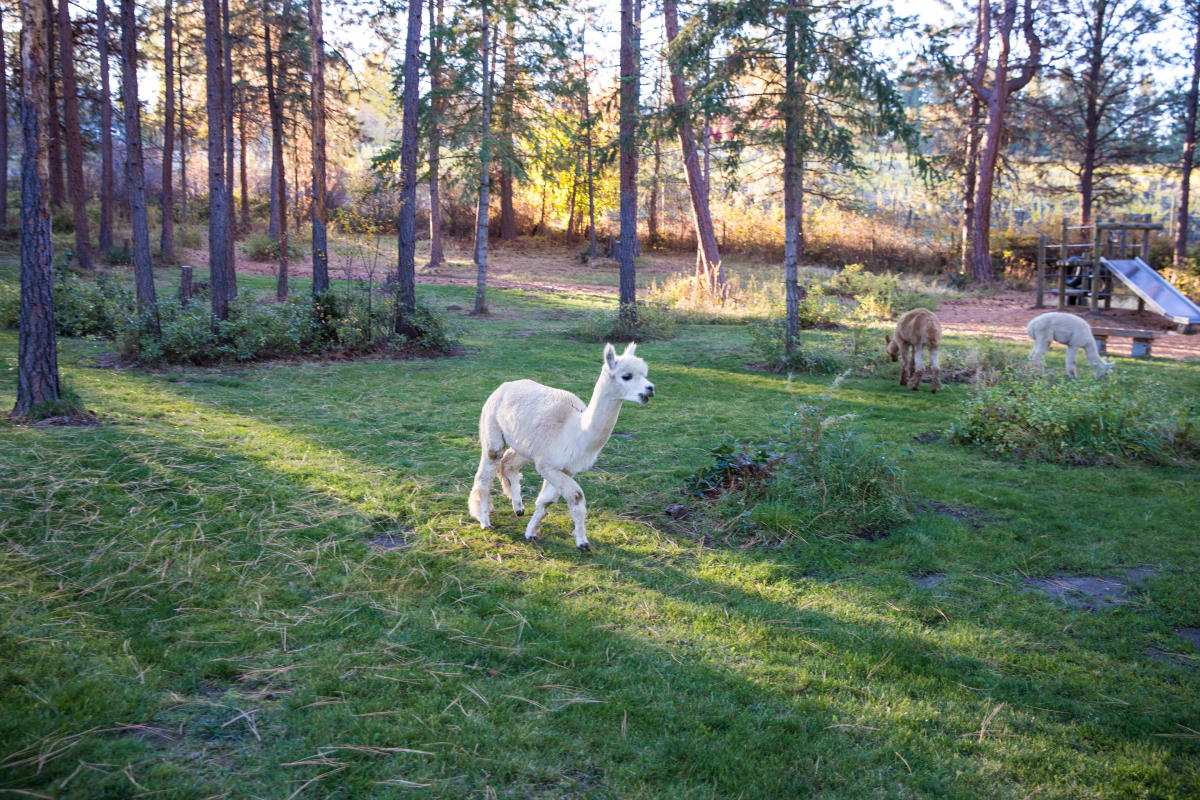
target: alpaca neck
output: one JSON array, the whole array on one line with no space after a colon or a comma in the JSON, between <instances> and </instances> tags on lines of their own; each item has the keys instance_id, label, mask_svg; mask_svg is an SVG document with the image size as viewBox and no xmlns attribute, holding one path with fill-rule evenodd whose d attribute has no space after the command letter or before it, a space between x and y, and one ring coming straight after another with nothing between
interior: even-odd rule
<instances>
[{"instance_id":1,"label":"alpaca neck","mask_svg":"<svg viewBox=\"0 0 1200 800\"><path fill-rule=\"evenodd\" d=\"M598 451L609 439L618 418L622 403L621 399L606 392L603 373L595 386L589 405L583 413L581 421L581 429L584 435L584 441L589 450Z\"/></svg>"}]
</instances>

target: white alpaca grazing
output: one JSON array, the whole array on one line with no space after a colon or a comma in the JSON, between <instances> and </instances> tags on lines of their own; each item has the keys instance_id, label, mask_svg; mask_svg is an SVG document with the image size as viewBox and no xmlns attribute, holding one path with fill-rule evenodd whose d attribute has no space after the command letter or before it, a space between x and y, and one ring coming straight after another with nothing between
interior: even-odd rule
<instances>
[{"instance_id":1,"label":"white alpaca grazing","mask_svg":"<svg viewBox=\"0 0 1200 800\"><path fill-rule=\"evenodd\" d=\"M585 532L585 496L573 476L590 468L610 437L624 400L645 404L654 394L654 385L647 380L647 364L634 354L636 345L631 343L619 357L610 343L605 345L602 371L588 406L573 394L528 380L508 381L497 388L484 404L480 420L481 459L469 499L469 513L486 529L490 526L491 484L498 471L503 490L518 516L525 513L520 488L520 469L531 462L544 480L524 538L535 541L548 506L560 496L565 498L573 521L576 546L583 551L591 550Z\"/></svg>"},{"instance_id":2,"label":"white alpaca grazing","mask_svg":"<svg viewBox=\"0 0 1200 800\"><path fill-rule=\"evenodd\" d=\"M1084 319L1071 314L1060 312L1046 312L1032 319L1027 326L1027 333L1035 343L1029 359L1032 364L1041 366L1046 352L1053 341L1067 345L1066 368L1067 376L1072 379L1076 378L1075 362L1077 350L1083 349L1088 362L1095 370L1095 378L1102 378L1112 369L1113 363L1100 356L1090 327Z\"/></svg>"}]
</instances>

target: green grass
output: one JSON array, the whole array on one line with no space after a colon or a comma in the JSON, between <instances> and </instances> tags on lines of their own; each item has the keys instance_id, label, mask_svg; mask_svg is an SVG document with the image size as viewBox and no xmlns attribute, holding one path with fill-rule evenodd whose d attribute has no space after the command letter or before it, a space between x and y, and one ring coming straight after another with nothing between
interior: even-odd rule
<instances>
[{"instance_id":1,"label":"green grass","mask_svg":"<svg viewBox=\"0 0 1200 800\"><path fill-rule=\"evenodd\" d=\"M1186 467L1066 468L990 458L985 452L912 437L949 427L966 386L910 393L892 379L847 378L831 404L902 466L911 498L970 511L966 521L926 510L877 541L822 537L776 549L722 543L724 519L678 490L721 440L766 441L786 402L823 394L833 376L787 378L755 371L745 328L680 325L675 340L640 346L657 388L653 404L626 410L595 471L583 475L594 556L575 552L564 506L551 510L541 547L530 547L496 487L495 531L481 532L465 511L478 454L475 426L482 401L500 381L526 376L588 396L600 364L600 347L564 338L597 297L489 291L492 317L461 317L465 355L433 360L271 364L240 368L121 371L91 368L102 342L61 341L64 378L107 423L99 428L0 428L0 796L161 797L716 798L744 797L1185 798L1200 794L1200 655L1172 629L1199 625L1200 477ZM1155 569L1145 588L1121 606L1088 612L1025 590L1025 578L1069 574L1115 576L1134 566ZM1121 359L1117 369L1166 383L1178 398L1200 392L1200 365ZM0 331L0 407L14 400L16 334ZM436 307L469 305L469 289L421 286L420 295ZM379 553L368 540L389 532L412 540L411 546ZM662 513L672 501L691 505L693 516L675 522ZM943 572L945 583L925 590L914 579Z\"/></svg>"}]
</instances>

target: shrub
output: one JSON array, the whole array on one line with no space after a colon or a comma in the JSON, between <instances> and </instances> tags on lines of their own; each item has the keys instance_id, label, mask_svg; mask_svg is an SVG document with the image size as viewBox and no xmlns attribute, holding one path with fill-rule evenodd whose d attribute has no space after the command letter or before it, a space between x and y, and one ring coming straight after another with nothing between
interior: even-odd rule
<instances>
[{"instance_id":1,"label":"shrub","mask_svg":"<svg viewBox=\"0 0 1200 800\"><path fill-rule=\"evenodd\" d=\"M940 361L943 383L971 383L979 385L995 385L1006 374L1018 372L1026 369L1027 355L1023 355L1012 348L987 336L979 336L963 347L943 347L940 352Z\"/></svg>"},{"instance_id":2,"label":"shrub","mask_svg":"<svg viewBox=\"0 0 1200 800\"><path fill-rule=\"evenodd\" d=\"M181 225L175 229L175 243L177 247L188 249L200 249L204 247L206 243L206 232L203 234L199 228L189 225Z\"/></svg>"},{"instance_id":3,"label":"shrub","mask_svg":"<svg viewBox=\"0 0 1200 800\"><path fill-rule=\"evenodd\" d=\"M242 253L254 261L273 261L278 260L280 253L280 242L266 233L257 232L248 234L242 243ZM289 258L294 258L296 254L295 243L289 236L288 247Z\"/></svg>"},{"instance_id":4,"label":"shrub","mask_svg":"<svg viewBox=\"0 0 1200 800\"><path fill-rule=\"evenodd\" d=\"M691 478L690 491L710 499L718 499L725 513L738 515L750 526L768 530L777 540L810 535L872 537L909 518L903 487L903 474L880 449L844 426L854 415L829 415L828 408L832 394L841 380L837 379L828 394L811 402L795 404L779 427L779 437L765 445L723 444L711 451L714 462Z\"/></svg>"},{"instance_id":5,"label":"shrub","mask_svg":"<svg viewBox=\"0 0 1200 800\"><path fill-rule=\"evenodd\" d=\"M791 354L786 354L786 319L776 318L762 323L752 324L750 328L751 344L754 351L773 372L798 372L814 374L837 374L851 365L836 346L833 339L828 338L820 343L803 342L798 339L794 342Z\"/></svg>"},{"instance_id":6,"label":"shrub","mask_svg":"<svg viewBox=\"0 0 1200 800\"><path fill-rule=\"evenodd\" d=\"M56 332L64 336L83 336L92 335L112 338L123 325L128 317L135 313L136 303L133 292L127 285L106 275L100 275L93 281L79 276L67 270L63 269L58 271L53 289L54 297Z\"/></svg>"},{"instance_id":7,"label":"shrub","mask_svg":"<svg viewBox=\"0 0 1200 800\"><path fill-rule=\"evenodd\" d=\"M597 312L590 315L577 327L568 332L572 337L583 341L596 342L640 342L650 340L664 340L672 338L675 334L676 319L674 314L670 309L659 305L639 304L637 308L637 323L631 327L626 324L617 311Z\"/></svg>"},{"instance_id":8,"label":"shrub","mask_svg":"<svg viewBox=\"0 0 1200 800\"><path fill-rule=\"evenodd\" d=\"M1179 411L1161 385L1117 374L1105 380L1051 380L1030 372L1008 372L993 386L979 386L961 408L951 436L957 443L984 446L992 453L1069 464L1086 465L1117 462L1128 459L1171 464L1194 455L1200 447L1200 407L1195 402Z\"/></svg>"},{"instance_id":9,"label":"shrub","mask_svg":"<svg viewBox=\"0 0 1200 800\"><path fill-rule=\"evenodd\" d=\"M53 233L72 233L76 230L72 211L65 210L53 214L51 221L51 229Z\"/></svg>"},{"instance_id":10,"label":"shrub","mask_svg":"<svg viewBox=\"0 0 1200 800\"><path fill-rule=\"evenodd\" d=\"M18 285L0 282L0 328L9 329L16 329L19 324L20 302L20 291Z\"/></svg>"}]
</instances>

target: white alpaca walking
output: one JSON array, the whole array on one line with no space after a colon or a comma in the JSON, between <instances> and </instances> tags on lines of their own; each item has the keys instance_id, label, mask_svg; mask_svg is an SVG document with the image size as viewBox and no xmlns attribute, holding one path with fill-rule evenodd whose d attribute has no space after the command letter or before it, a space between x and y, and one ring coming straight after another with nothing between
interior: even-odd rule
<instances>
[{"instance_id":1,"label":"white alpaca walking","mask_svg":"<svg viewBox=\"0 0 1200 800\"><path fill-rule=\"evenodd\" d=\"M1112 369L1113 363L1100 357L1090 325L1080 317L1065 312L1046 312L1032 319L1027 326L1027 333L1035 342L1029 358L1030 363L1040 367L1051 342L1058 342L1067 345L1066 374L1072 379L1077 378L1075 364L1077 350L1082 349L1090 366L1095 367L1095 378L1102 378Z\"/></svg>"},{"instance_id":2,"label":"white alpaca walking","mask_svg":"<svg viewBox=\"0 0 1200 800\"><path fill-rule=\"evenodd\" d=\"M576 395L529 380L508 381L497 388L484 404L480 420L481 459L469 499L469 513L486 529L490 526L491 484L498 471L502 487L518 517L524 513L520 484L520 469L531 462L544 480L524 538L535 541L548 506L560 496L565 498L573 521L576 546L583 551L591 550L585 533L585 496L573 476L590 468L610 437L624 400L645 404L654 394L654 385L647 380L647 364L635 354L636 345L631 343L619 357L610 343L605 345L602 371L587 407Z\"/></svg>"}]
</instances>

